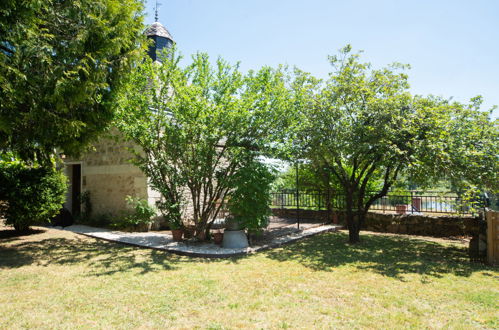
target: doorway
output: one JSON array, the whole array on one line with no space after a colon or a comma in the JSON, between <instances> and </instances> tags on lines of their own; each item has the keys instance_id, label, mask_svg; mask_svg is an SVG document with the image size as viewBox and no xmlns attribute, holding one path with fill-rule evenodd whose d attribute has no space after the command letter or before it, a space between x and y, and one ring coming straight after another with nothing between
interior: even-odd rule
<instances>
[{"instance_id":1,"label":"doorway","mask_svg":"<svg viewBox=\"0 0 499 330\"><path fill-rule=\"evenodd\" d=\"M66 164L66 174L68 178L68 190L66 196L65 208L70 211L73 216L75 216L81 213L81 204L80 200L81 188L81 164Z\"/></svg>"}]
</instances>

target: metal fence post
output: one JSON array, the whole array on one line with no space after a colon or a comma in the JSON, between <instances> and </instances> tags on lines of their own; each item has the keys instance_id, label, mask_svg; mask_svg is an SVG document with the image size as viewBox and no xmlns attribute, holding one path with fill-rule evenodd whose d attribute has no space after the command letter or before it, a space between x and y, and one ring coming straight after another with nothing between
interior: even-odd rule
<instances>
[{"instance_id":1,"label":"metal fence post","mask_svg":"<svg viewBox=\"0 0 499 330\"><path fill-rule=\"evenodd\" d=\"M414 212L414 204L413 206L414 202L414 193L411 189L411 214L415 213Z\"/></svg>"},{"instance_id":2,"label":"metal fence post","mask_svg":"<svg viewBox=\"0 0 499 330\"><path fill-rule=\"evenodd\" d=\"M327 212L327 218L326 223L333 222L332 220L331 213L331 206L332 208L331 201L331 196L330 189L328 186L326 199L325 201Z\"/></svg>"},{"instance_id":3,"label":"metal fence post","mask_svg":"<svg viewBox=\"0 0 499 330\"><path fill-rule=\"evenodd\" d=\"M296 163L296 195L297 213L297 228L300 229L300 215L299 198L299 175L298 177L299 165L297 160Z\"/></svg>"}]
</instances>

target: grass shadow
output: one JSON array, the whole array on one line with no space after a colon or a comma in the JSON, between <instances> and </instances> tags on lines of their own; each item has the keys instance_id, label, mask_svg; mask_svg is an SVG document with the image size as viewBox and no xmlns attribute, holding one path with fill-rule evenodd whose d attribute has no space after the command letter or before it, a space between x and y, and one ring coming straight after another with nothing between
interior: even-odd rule
<instances>
[{"instance_id":1,"label":"grass shadow","mask_svg":"<svg viewBox=\"0 0 499 330\"><path fill-rule=\"evenodd\" d=\"M328 271L346 265L402 280L404 274L419 274L431 277L441 277L447 274L466 277L477 271L491 271L491 267L470 262L465 247L415 239L408 237L362 234L362 243L355 245L346 244L347 235L343 233L328 233L313 237L273 250L267 251L264 255L271 259L281 261L295 260L314 270ZM69 233L51 234L42 230L39 238L33 234L26 239L13 240L5 239L0 240L0 269L17 268L30 265L42 266L55 265L84 265L86 270L84 276L104 276L127 271L133 271L141 274L165 270L172 270L186 263L238 263L244 256L222 259L198 258L179 256L164 251L147 249L79 236L63 236Z\"/></svg>"},{"instance_id":2,"label":"grass shadow","mask_svg":"<svg viewBox=\"0 0 499 330\"><path fill-rule=\"evenodd\" d=\"M330 271L337 267L345 265L351 265L361 270L366 270L402 280L404 274L421 274L427 276L440 278L445 274L468 277L475 271L481 271L491 269L487 266L470 262L466 248L455 245L446 245L435 242L427 241L400 236L371 235L367 234L361 235L362 243L354 245L347 244L348 235L344 233L327 233L275 250L267 252L269 258L280 261L296 260L307 267L315 270Z\"/></svg>"},{"instance_id":3,"label":"grass shadow","mask_svg":"<svg viewBox=\"0 0 499 330\"><path fill-rule=\"evenodd\" d=\"M17 242L9 246L0 246L0 269L18 268L29 265L43 266L56 265L69 265L84 264L89 276L100 276L113 274L126 271L135 271L141 274L158 271L175 269L179 264L191 262L201 263L218 262L237 262L238 258L222 260L183 257L163 251L140 248L107 241L77 237L69 239L62 237L48 237L33 241Z\"/></svg>"},{"instance_id":4,"label":"grass shadow","mask_svg":"<svg viewBox=\"0 0 499 330\"><path fill-rule=\"evenodd\" d=\"M38 229L29 228L31 229L29 229L25 231L19 232L14 229L8 229L0 230L0 243L4 243L7 241L11 241L27 236L39 234L46 232L46 230L37 228Z\"/></svg>"}]
</instances>

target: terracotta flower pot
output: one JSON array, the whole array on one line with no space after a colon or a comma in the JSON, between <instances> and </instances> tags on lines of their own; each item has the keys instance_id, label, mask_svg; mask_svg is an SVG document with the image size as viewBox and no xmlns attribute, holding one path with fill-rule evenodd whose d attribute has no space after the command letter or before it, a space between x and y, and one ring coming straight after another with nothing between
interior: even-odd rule
<instances>
[{"instance_id":1,"label":"terracotta flower pot","mask_svg":"<svg viewBox=\"0 0 499 330\"><path fill-rule=\"evenodd\" d=\"M396 204L396 213L399 214L406 214L407 209L407 205L402 204L398 204L397 206Z\"/></svg>"},{"instance_id":2,"label":"terracotta flower pot","mask_svg":"<svg viewBox=\"0 0 499 330\"><path fill-rule=\"evenodd\" d=\"M177 241L182 241L182 237L183 233L182 229L172 229L171 232L172 232L173 240L179 242Z\"/></svg>"},{"instance_id":3,"label":"terracotta flower pot","mask_svg":"<svg viewBox=\"0 0 499 330\"><path fill-rule=\"evenodd\" d=\"M213 234L213 239L215 244L220 245L222 243L223 239L223 233L219 232L217 232Z\"/></svg>"}]
</instances>

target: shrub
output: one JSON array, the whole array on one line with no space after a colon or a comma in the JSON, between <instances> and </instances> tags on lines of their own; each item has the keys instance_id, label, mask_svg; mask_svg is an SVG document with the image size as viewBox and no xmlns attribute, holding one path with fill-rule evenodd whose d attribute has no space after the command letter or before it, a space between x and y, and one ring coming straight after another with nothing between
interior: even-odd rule
<instances>
[{"instance_id":1,"label":"shrub","mask_svg":"<svg viewBox=\"0 0 499 330\"><path fill-rule=\"evenodd\" d=\"M251 160L236 173L233 178L233 189L229 195L228 206L228 210L234 217L233 221L237 222L241 227L247 229L251 232L257 232L268 225L268 218L271 212L269 206L271 202L270 189L275 177L271 172L267 166L255 160Z\"/></svg>"},{"instance_id":2,"label":"shrub","mask_svg":"<svg viewBox=\"0 0 499 330\"><path fill-rule=\"evenodd\" d=\"M52 167L30 166L16 161L12 162L0 161L0 200L7 202L7 207L2 211L8 225L13 225L17 231L27 231L31 225L48 222L58 213L64 203L67 186L67 179L64 174Z\"/></svg>"},{"instance_id":3,"label":"shrub","mask_svg":"<svg viewBox=\"0 0 499 330\"><path fill-rule=\"evenodd\" d=\"M151 219L156 215L156 208L150 205L147 200L139 198L134 198L130 196L127 196L126 199L127 204L132 210L126 214L120 217L113 219L112 226L118 228L130 228L128 227L136 228L141 225L146 225L151 223L155 220Z\"/></svg>"},{"instance_id":4,"label":"shrub","mask_svg":"<svg viewBox=\"0 0 499 330\"><path fill-rule=\"evenodd\" d=\"M87 217L81 217L78 219L78 223L85 225L96 227L107 228L113 227L113 223L115 222L115 217L110 213L98 213L96 214L92 214L91 216Z\"/></svg>"},{"instance_id":5,"label":"shrub","mask_svg":"<svg viewBox=\"0 0 499 330\"><path fill-rule=\"evenodd\" d=\"M168 223L168 227L173 230L177 229L181 229L184 227L181 215L180 208L180 203L171 203L171 201L166 200L156 201L156 205L159 210L164 218Z\"/></svg>"}]
</instances>

